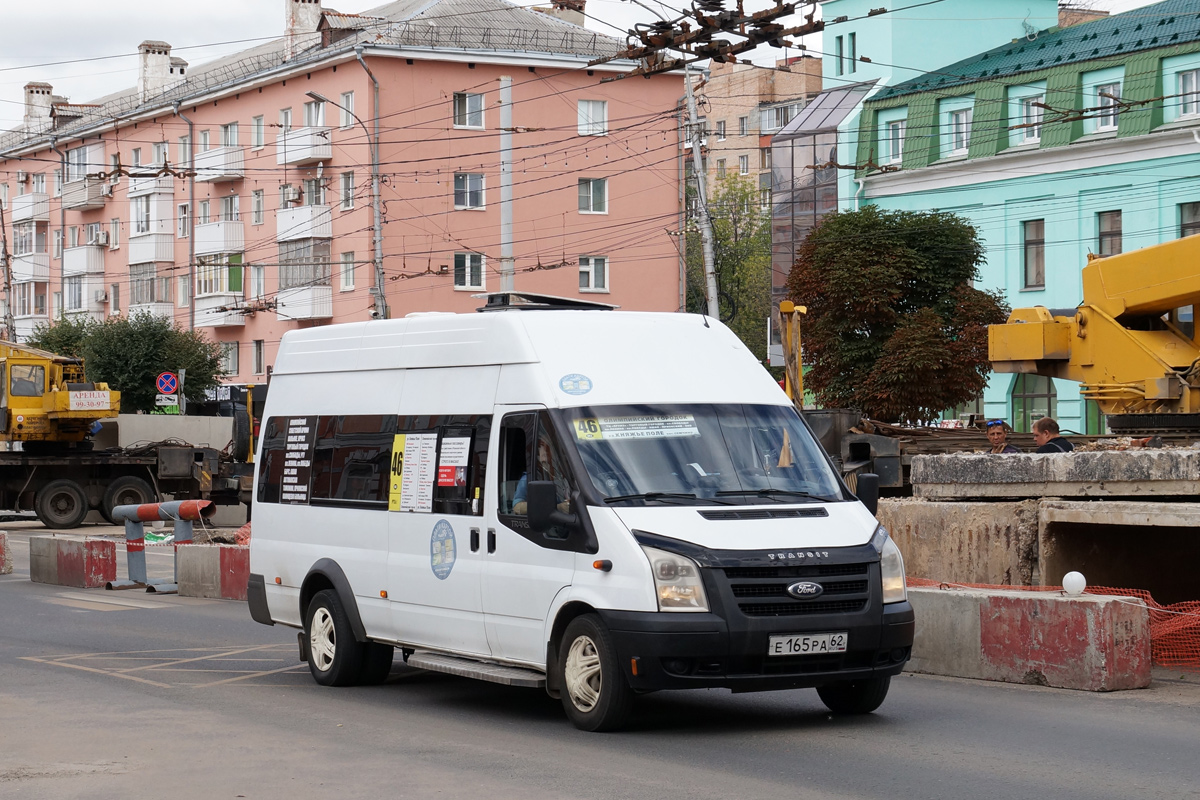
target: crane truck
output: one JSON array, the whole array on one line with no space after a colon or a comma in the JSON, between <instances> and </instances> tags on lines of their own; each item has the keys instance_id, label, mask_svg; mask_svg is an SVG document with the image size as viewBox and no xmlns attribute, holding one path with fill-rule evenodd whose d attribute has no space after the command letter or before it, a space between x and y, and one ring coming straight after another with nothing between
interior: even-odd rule
<instances>
[{"instance_id":1,"label":"crane truck","mask_svg":"<svg viewBox=\"0 0 1200 800\"><path fill-rule=\"evenodd\" d=\"M95 450L89 435L99 421L118 416L121 395L106 384L87 381L83 361L8 341L0 341L0 447L9 448L0 451L0 509L33 510L46 527L65 529L77 527L93 509L111 522L111 509L118 505L153 502L168 494L177 499L210 499L226 505L248 500L251 465L224 458L217 449L176 443L151 443L139 448Z\"/></svg>"}]
</instances>

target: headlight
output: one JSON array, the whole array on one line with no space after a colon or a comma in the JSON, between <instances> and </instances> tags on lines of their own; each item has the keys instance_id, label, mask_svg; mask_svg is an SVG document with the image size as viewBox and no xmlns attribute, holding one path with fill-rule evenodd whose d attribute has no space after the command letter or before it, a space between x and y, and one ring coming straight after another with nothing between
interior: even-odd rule
<instances>
[{"instance_id":1,"label":"headlight","mask_svg":"<svg viewBox=\"0 0 1200 800\"><path fill-rule=\"evenodd\" d=\"M689 558L646 546L641 546L650 563L656 590L659 611L708 611L709 609L701 578L698 564Z\"/></svg>"},{"instance_id":2,"label":"headlight","mask_svg":"<svg viewBox=\"0 0 1200 800\"><path fill-rule=\"evenodd\" d=\"M884 532L884 538L881 548L881 558L880 563L881 569L883 601L885 604L905 601L907 599L905 574L902 555L897 545L888 537L885 529L881 525L878 530Z\"/></svg>"}]
</instances>

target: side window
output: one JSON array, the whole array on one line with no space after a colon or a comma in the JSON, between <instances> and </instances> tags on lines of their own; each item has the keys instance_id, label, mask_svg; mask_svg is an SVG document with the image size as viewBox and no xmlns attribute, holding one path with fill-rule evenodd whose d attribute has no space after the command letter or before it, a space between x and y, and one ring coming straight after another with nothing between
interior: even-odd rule
<instances>
[{"instance_id":1,"label":"side window","mask_svg":"<svg viewBox=\"0 0 1200 800\"><path fill-rule=\"evenodd\" d=\"M397 420L394 415L345 415L319 417L312 467L310 502L318 504L386 507L389 495L391 458Z\"/></svg>"},{"instance_id":2,"label":"side window","mask_svg":"<svg viewBox=\"0 0 1200 800\"><path fill-rule=\"evenodd\" d=\"M44 394L45 374L43 366L35 365L14 364L11 368L11 383L10 392L12 396L29 397L39 397Z\"/></svg>"},{"instance_id":3,"label":"side window","mask_svg":"<svg viewBox=\"0 0 1200 800\"><path fill-rule=\"evenodd\" d=\"M512 415L504 419L501 438L502 446L501 462L502 466L500 513L515 516L527 516L526 492L529 480L554 482L556 489L556 500L560 511L569 511L571 485L567 463L547 415L543 411L540 415L528 414ZM565 539L569 531L556 529L546 532L547 537Z\"/></svg>"},{"instance_id":4,"label":"side window","mask_svg":"<svg viewBox=\"0 0 1200 800\"><path fill-rule=\"evenodd\" d=\"M491 424L490 416L462 418L450 417L440 431L437 479L433 499L433 512L446 514L481 515L487 451Z\"/></svg>"}]
</instances>

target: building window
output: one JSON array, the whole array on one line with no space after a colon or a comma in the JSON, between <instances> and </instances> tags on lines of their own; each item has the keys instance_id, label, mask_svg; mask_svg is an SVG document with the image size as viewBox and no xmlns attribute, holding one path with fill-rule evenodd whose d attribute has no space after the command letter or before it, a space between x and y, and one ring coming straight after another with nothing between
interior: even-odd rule
<instances>
[{"instance_id":1,"label":"building window","mask_svg":"<svg viewBox=\"0 0 1200 800\"><path fill-rule=\"evenodd\" d=\"M1194 69L1178 73L1178 80L1179 106L1181 116L1192 116L1200 113L1200 70Z\"/></svg>"},{"instance_id":2,"label":"building window","mask_svg":"<svg viewBox=\"0 0 1200 800\"><path fill-rule=\"evenodd\" d=\"M192 164L191 157L191 137L186 135L178 138L178 151L177 162L184 167L191 168Z\"/></svg>"},{"instance_id":3,"label":"building window","mask_svg":"<svg viewBox=\"0 0 1200 800\"><path fill-rule=\"evenodd\" d=\"M766 147L764 148L760 148L760 169L770 169L772 165L772 147Z\"/></svg>"},{"instance_id":4,"label":"building window","mask_svg":"<svg viewBox=\"0 0 1200 800\"><path fill-rule=\"evenodd\" d=\"M279 110L279 126L282 133L286 133L290 131L292 126L292 110L290 107Z\"/></svg>"},{"instance_id":5,"label":"building window","mask_svg":"<svg viewBox=\"0 0 1200 800\"><path fill-rule=\"evenodd\" d=\"M141 148L133 148L131 151L131 167L135 168L142 166L142 153ZM202 142L207 146L207 138L208 132L204 131L201 135Z\"/></svg>"},{"instance_id":6,"label":"building window","mask_svg":"<svg viewBox=\"0 0 1200 800\"><path fill-rule=\"evenodd\" d=\"M252 191L252 225L260 225L264 223L265 211L265 194L263 189Z\"/></svg>"},{"instance_id":7,"label":"building window","mask_svg":"<svg viewBox=\"0 0 1200 800\"><path fill-rule=\"evenodd\" d=\"M221 126L221 147L234 148L239 146L239 127L237 122L226 124Z\"/></svg>"},{"instance_id":8,"label":"building window","mask_svg":"<svg viewBox=\"0 0 1200 800\"><path fill-rule=\"evenodd\" d=\"M120 244L120 239L121 223L120 219L115 218L110 220L110 224L109 245L110 249L115 250L119 248Z\"/></svg>"},{"instance_id":9,"label":"building window","mask_svg":"<svg viewBox=\"0 0 1200 800\"><path fill-rule=\"evenodd\" d=\"M898 163L902 161L904 143L906 128L906 120L897 120L886 124L886 137L889 163Z\"/></svg>"},{"instance_id":10,"label":"building window","mask_svg":"<svg viewBox=\"0 0 1200 800\"><path fill-rule=\"evenodd\" d=\"M1101 256L1119 255L1122 251L1122 211L1109 211L1097 214L1098 224L1098 251Z\"/></svg>"},{"instance_id":11,"label":"building window","mask_svg":"<svg viewBox=\"0 0 1200 800\"><path fill-rule=\"evenodd\" d=\"M841 76L844 72L844 40L842 36L835 37L835 76Z\"/></svg>"},{"instance_id":12,"label":"building window","mask_svg":"<svg viewBox=\"0 0 1200 800\"><path fill-rule=\"evenodd\" d=\"M238 359L239 351L239 343L233 340L233 342L220 342L221 354L220 364L222 372L228 375L236 375L239 371Z\"/></svg>"},{"instance_id":13,"label":"building window","mask_svg":"<svg viewBox=\"0 0 1200 800\"><path fill-rule=\"evenodd\" d=\"M972 109L962 109L950 112L951 144L951 154L967 154L969 148L972 114Z\"/></svg>"},{"instance_id":14,"label":"building window","mask_svg":"<svg viewBox=\"0 0 1200 800\"><path fill-rule=\"evenodd\" d=\"M454 289L484 289L483 255L478 253L454 253Z\"/></svg>"},{"instance_id":15,"label":"building window","mask_svg":"<svg viewBox=\"0 0 1200 800\"><path fill-rule=\"evenodd\" d=\"M600 178L598 179L579 179L578 187L579 212L584 213L607 213L607 179Z\"/></svg>"},{"instance_id":16,"label":"building window","mask_svg":"<svg viewBox=\"0 0 1200 800\"><path fill-rule=\"evenodd\" d=\"M265 122L263 116L254 116L251 122L251 145L253 149L258 149L265 146Z\"/></svg>"},{"instance_id":17,"label":"building window","mask_svg":"<svg viewBox=\"0 0 1200 800\"><path fill-rule=\"evenodd\" d=\"M207 224L210 222L211 212L210 214L211 205L210 200L201 200L198 205L198 215L197 224Z\"/></svg>"},{"instance_id":18,"label":"building window","mask_svg":"<svg viewBox=\"0 0 1200 800\"><path fill-rule=\"evenodd\" d=\"M355 254L352 252L343 252L341 255L341 278L340 289L343 291L349 291L355 289Z\"/></svg>"},{"instance_id":19,"label":"building window","mask_svg":"<svg viewBox=\"0 0 1200 800\"><path fill-rule=\"evenodd\" d=\"M340 99L340 128L345 129L352 127L355 121L354 116L354 92L341 92Z\"/></svg>"},{"instance_id":20,"label":"building window","mask_svg":"<svg viewBox=\"0 0 1200 800\"><path fill-rule=\"evenodd\" d=\"M325 205L325 184L323 180L319 178L314 178L310 179L305 179L303 183L304 199L304 205L311 206Z\"/></svg>"},{"instance_id":21,"label":"building window","mask_svg":"<svg viewBox=\"0 0 1200 800\"><path fill-rule=\"evenodd\" d=\"M282 184L280 187L280 197L279 208L284 209L289 208L291 203L298 199L293 193L291 184Z\"/></svg>"},{"instance_id":22,"label":"building window","mask_svg":"<svg viewBox=\"0 0 1200 800\"><path fill-rule=\"evenodd\" d=\"M325 111L323 102L314 100L304 103L304 123L305 127L323 127L325 124Z\"/></svg>"},{"instance_id":23,"label":"building window","mask_svg":"<svg viewBox=\"0 0 1200 800\"><path fill-rule=\"evenodd\" d=\"M717 159L716 164L717 179L724 179L726 176L726 159Z\"/></svg>"},{"instance_id":24,"label":"building window","mask_svg":"<svg viewBox=\"0 0 1200 800\"><path fill-rule=\"evenodd\" d=\"M133 233L138 234L149 233L151 228L151 207L149 194L132 199L130 202L133 219Z\"/></svg>"},{"instance_id":25,"label":"building window","mask_svg":"<svg viewBox=\"0 0 1200 800\"><path fill-rule=\"evenodd\" d=\"M331 285L331 266L330 262L331 240L306 239L279 243L279 258L280 290L291 288L305 288Z\"/></svg>"},{"instance_id":26,"label":"building window","mask_svg":"<svg viewBox=\"0 0 1200 800\"><path fill-rule=\"evenodd\" d=\"M1024 289L1037 289L1044 288L1045 282L1045 253L1044 220L1040 219L1022 222L1023 259L1024 263Z\"/></svg>"},{"instance_id":27,"label":"building window","mask_svg":"<svg viewBox=\"0 0 1200 800\"><path fill-rule=\"evenodd\" d=\"M66 178L67 182L82 180L86 177L88 170L88 148L85 146L68 150L66 153L66 165L67 173ZM7 203L7 195L3 198Z\"/></svg>"},{"instance_id":28,"label":"building window","mask_svg":"<svg viewBox=\"0 0 1200 800\"><path fill-rule=\"evenodd\" d=\"M1184 237L1194 235L1200 232L1200 202L1194 202L1180 204L1180 237Z\"/></svg>"},{"instance_id":29,"label":"building window","mask_svg":"<svg viewBox=\"0 0 1200 800\"><path fill-rule=\"evenodd\" d=\"M225 255L202 256L197 259L195 296L224 293L242 294L242 256L238 254Z\"/></svg>"},{"instance_id":30,"label":"building window","mask_svg":"<svg viewBox=\"0 0 1200 800\"><path fill-rule=\"evenodd\" d=\"M1117 128L1119 111L1119 102L1121 87L1119 82L1101 84L1096 87L1097 99L1096 105L1099 109L1097 120L1097 130L1113 130Z\"/></svg>"},{"instance_id":31,"label":"building window","mask_svg":"<svg viewBox=\"0 0 1200 800\"><path fill-rule=\"evenodd\" d=\"M71 276L63 278L64 307L66 311L78 311L83 310L83 276L80 275L76 276Z\"/></svg>"},{"instance_id":32,"label":"building window","mask_svg":"<svg viewBox=\"0 0 1200 800\"><path fill-rule=\"evenodd\" d=\"M743 116L738 118L739 130L739 135L744 136L749 135L749 117Z\"/></svg>"},{"instance_id":33,"label":"building window","mask_svg":"<svg viewBox=\"0 0 1200 800\"><path fill-rule=\"evenodd\" d=\"M608 134L607 101L593 100L578 100L578 120L577 130L579 135L588 136L599 136Z\"/></svg>"},{"instance_id":34,"label":"building window","mask_svg":"<svg viewBox=\"0 0 1200 800\"><path fill-rule=\"evenodd\" d=\"M480 209L484 207L484 175L475 173L454 173L454 207L461 209Z\"/></svg>"},{"instance_id":35,"label":"building window","mask_svg":"<svg viewBox=\"0 0 1200 800\"><path fill-rule=\"evenodd\" d=\"M189 205L185 203L177 206L177 236L180 238L187 238L190 234L190 226Z\"/></svg>"},{"instance_id":36,"label":"building window","mask_svg":"<svg viewBox=\"0 0 1200 800\"><path fill-rule=\"evenodd\" d=\"M1052 379L1045 376L1030 374L1018 374L1011 395L1013 414L1013 426L1016 431L1024 433L1031 432L1033 423L1044 417L1057 418L1057 398Z\"/></svg>"},{"instance_id":37,"label":"building window","mask_svg":"<svg viewBox=\"0 0 1200 800\"><path fill-rule=\"evenodd\" d=\"M67 230L67 245L68 249L74 248L79 246L79 230L78 226L69 226Z\"/></svg>"},{"instance_id":38,"label":"building window","mask_svg":"<svg viewBox=\"0 0 1200 800\"><path fill-rule=\"evenodd\" d=\"M30 254L34 252L35 222L22 222L13 224L13 255L18 256Z\"/></svg>"},{"instance_id":39,"label":"building window","mask_svg":"<svg viewBox=\"0 0 1200 800\"><path fill-rule=\"evenodd\" d=\"M341 209L348 210L354 208L354 193L355 189L354 180L354 173L352 172L345 172L341 174Z\"/></svg>"},{"instance_id":40,"label":"building window","mask_svg":"<svg viewBox=\"0 0 1200 800\"><path fill-rule=\"evenodd\" d=\"M726 123L724 120L716 121L716 125L717 141L723 141L726 139Z\"/></svg>"},{"instance_id":41,"label":"building window","mask_svg":"<svg viewBox=\"0 0 1200 800\"><path fill-rule=\"evenodd\" d=\"M1042 106L1045 98L1040 95L1035 97L1026 98L1021 101L1021 112L1020 123L1026 127L1022 127L1022 141L1027 142L1039 142L1044 110Z\"/></svg>"},{"instance_id":42,"label":"building window","mask_svg":"<svg viewBox=\"0 0 1200 800\"><path fill-rule=\"evenodd\" d=\"M261 299L266 296L265 279L266 268L262 265L250 265L250 288L249 286L250 297L256 299Z\"/></svg>"},{"instance_id":43,"label":"building window","mask_svg":"<svg viewBox=\"0 0 1200 800\"><path fill-rule=\"evenodd\" d=\"M739 174L744 175L748 175L750 171L749 162L749 155L741 155L739 158Z\"/></svg>"},{"instance_id":44,"label":"building window","mask_svg":"<svg viewBox=\"0 0 1200 800\"><path fill-rule=\"evenodd\" d=\"M55 197L60 197L62 192L62 176L63 174L61 169L57 169L53 171L54 194Z\"/></svg>"},{"instance_id":45,"label":"building window","mask_svg":"<svg viewBox=\"0 0 1200 800\"><path fill-rule=\"evenodd\" d=\"M158 284L155 263L129 265L130 279L130 305L142 305L156 302L161 299L165 301L169 300L168 296L159 297L157 292Z\"/></svg>"},{"instance_id":46,"label":"building window","mask_svg":"<svg viewBox=\"0 0 1200 800\"><path fill-rule=\"evenodd\" d=\"M153 156L153 164L157 167L165 167L169 161L168 148L168 144L165 142L154 143L152 148Z\"/></svg>"},{"instance_id":47,"label":"building window","mask_svg":"<svg viewBox=\"0 0 1200 800\"><path fill-rule=\"evenodd\" d=\"M856 54L856 33L849 33L847 37L847 49L848 53L847 64L847 71L852 74L856 72L857 55Z\"/></svg>"},{"instance_id":48,"label":"building window","mask_svg":"<svg viewBox=\"0 0 1200 800\"><path fill-rule=\"evenodd\" d=\"M607 257L597 256L579 256L579 289L583 292L609 292L607 266Z\"/></svg>"},{"instance_id":49,"label":"building window","mask_svg":"<svg viewBox=\"0 0 1200 800\"><path fill-rule=\"evenodd\" d=\"M220 197L221 208L219 221L228 222L236 222L240 221L240 199L238 195Z\"/></svg>"},{"instance_id":50,"label":"building window","mask_svg":"<svg viewBox=\"0 0 1200 800\"><path fill-rule=\"evenodd\" d=\"M184 308L189 305L190 283L187 275L177 277L176 303L177 307Z\"/></svg>"},{"instance_id":51,"label":"building window","mask_svg":"<svg viewBox=\"0 0 1200 800\"><path fill-rule=\"evenodd\" d=\"M265 374L265 340L254 340L253 344L254 362L254 375L260 375Z\"/></svg>"},{"instance_id":52,"label":"building window","mask_svg":"<svg viewBox=\"0 0 1200 800\"><path fill-rule=\"evenodd\" d=\"M453 93L453 111L454 127L480 129L484 127L484 95L471 93Z\"/></svg>"},{"instance_id":53,"label":"building window","mask_svg":"<svg viewBox=\"0 0 1200 800\"><path fill-rule=\"evenodd\" d=\"M32 175L32 193L46 193L46 177L44 173L36 173Z\"/></svg>"},{"instance_id":54,"label":"building window","mask_svg":"<svg viewBox=\"0 0 1200 800\"><path fill-rule=\"evenodd\" d=\"M110 291L109 295L110 299L110 313L119 315L121 308L120 283L114 283L110 285Z\"/></svg>"},{"instance_id":55,"label":"building window","mask_svg":"<svg viewBox=\"0 0 1200 800\"><path fill-rule=\"evenodd\" d=\"M55 230L53 233L53 257L56 259L61 259L63 250L63 236L61 230Z\"/></svg>"}]
</instances>

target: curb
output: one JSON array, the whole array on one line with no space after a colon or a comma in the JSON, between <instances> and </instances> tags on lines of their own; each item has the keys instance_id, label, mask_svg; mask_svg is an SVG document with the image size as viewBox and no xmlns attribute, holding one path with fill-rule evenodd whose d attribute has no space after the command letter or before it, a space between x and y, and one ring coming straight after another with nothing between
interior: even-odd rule
<instances>
[{"instance_id":1,"label":"curb","mask_svg":"<svg viewBox=\"0 0 1200 800\"><path fill-rule=\"evenodd\" d=\"M245 545L203 544L191 544L178 549L178 594L184 596L238 600L246 601L249 570L249 547Z\"/></svg>"},{"instance_id":2,"label":"curb","mask_svg":"<svg viewBox=\"0 0 1200 800\"><path fill-rule=\"evenodd\" d=\"M8 536L7 532L0 531L0 574L11 574L13 571L13 563L12 554L8 542Z\"/></svg>"},{"instance_id":3,"label":"curb","mask_svg":"<svg viewBox=\"0 0 1200 800\"><path fill-rule=\"evenodd\" d=\"M30 556L30 577L33 582L82 588L97 588L116 580L116 543L111 540L92 538L66 538L55 536L34 536L29 538Z\"/></svg>"}]
</instances>

